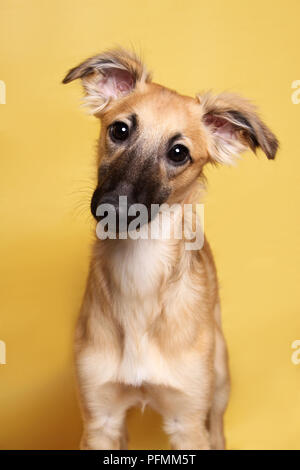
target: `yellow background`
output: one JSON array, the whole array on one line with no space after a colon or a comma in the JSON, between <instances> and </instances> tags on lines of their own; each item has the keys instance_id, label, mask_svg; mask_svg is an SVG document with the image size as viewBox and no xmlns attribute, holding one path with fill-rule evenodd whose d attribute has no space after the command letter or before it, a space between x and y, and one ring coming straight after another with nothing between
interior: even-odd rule
<instances>
[{"instance_id":1,"label":"yellow background","mask_svg":"<svg viewBox=\"0 0 300 470\"><path fill-rule=\"evenodd\" d=\"M95 144L99 129L98 121L79 108L81 92L80 84L60 85L65 72L84 58L114 45L133 46L142 54L156 81L191 95L204 89L237 91L258 103L264 118L280 139L281 149L275 162L270 162L260 153L259 158L247 153L235 168L207 168L208 188L205 210L206 232L214 250L220 278L224 328L229 347L232 379L232 394L226 417L226 433L230 449L300 449L300 367L291 362L291 343L300 337L299 249L300 159L300 105L291 103L292 82L300 78L299 51L299 27L300 5L299 0L171 0L18 0L0 0L0 77L7 85L7 103L0 106L1 129L0 214L1 303L0 337L7 345L7 364L0 367L0 449L64 449L78 447L81 425L75 391L71 348L74 325L85 285L93 227L89 211L89 199L93 188ZM147 409L143 417L135 410L129 417L131 448L168 448L167 439L160 429L160 419Z\"/></svg>"}]
</instances>

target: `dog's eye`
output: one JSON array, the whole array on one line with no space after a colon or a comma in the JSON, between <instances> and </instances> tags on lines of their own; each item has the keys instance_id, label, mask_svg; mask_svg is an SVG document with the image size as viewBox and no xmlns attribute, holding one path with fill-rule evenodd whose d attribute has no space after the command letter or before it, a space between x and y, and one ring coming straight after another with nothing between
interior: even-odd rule
<instances>
[{"instance_id":1,"label":"dog's eye","mask_svg":"<svg viewBox=\"0 0 300 470\"><path fill-rule=\"evenodd\" d=\"M169 150L167 155L169 160L175 165L179 165L184 164L189 158L190 160L190 155L189 151L187 147L181 144L176 144Z\"/></svg>"},{"instance_id":2,"label":"dog's eye","mask_svg":"<svg viewBox=\"0 0 300 470\"><path fill-rule=\"evenodd\" d=\"M129 136L130 131L129 130L129 126L125 123L121 121L116 121L110 126L109 130L109 134L112 140L116 142L121 142L126 140Z\"/></svg>"}]
</instances>

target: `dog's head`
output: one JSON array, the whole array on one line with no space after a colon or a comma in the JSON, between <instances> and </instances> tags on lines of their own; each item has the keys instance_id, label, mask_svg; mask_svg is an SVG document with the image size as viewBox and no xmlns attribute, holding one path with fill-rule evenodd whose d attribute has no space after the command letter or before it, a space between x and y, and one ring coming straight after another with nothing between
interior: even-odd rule
<instances>
[{"instance_id":1,"label":"dog's head","mask_svg":"<svg viewBox=\"0 0 300 470\"><path fill-rule=\"evenodd\" d=\"M170 204L183 202L193 190L196 182L207 162L230 164L236 157L248 147L255 152L259 146L269 159L274 159L278 146L277 139L257 115L254 107L247 101L238 96L226 93L215 96L209 93L194 98L181 95L174 91L154 83L141 62L135 55L120 49L107 52L91 58L69 71L62 83L66 83L81 78L86 94L86 100L95 115L101 119L101 132L99 144L99 156L98 183L91 200L91 212L97 220L102 219L97 210L101 204L111 204L119 210L119 196L127 196L126 216L131 204L142 204L147 207L150 221L151 215L150 205L160 205L166 202Z\"/></svg>"}]
</instances>

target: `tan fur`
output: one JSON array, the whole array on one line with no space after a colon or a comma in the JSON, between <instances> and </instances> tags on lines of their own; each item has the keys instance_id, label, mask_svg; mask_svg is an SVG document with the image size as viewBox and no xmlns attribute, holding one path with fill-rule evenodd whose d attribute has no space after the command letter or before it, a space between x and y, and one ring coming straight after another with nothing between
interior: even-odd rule
<instances>
[{"instance_id":1,"label":"tan fur","mask_svg":"<svg viewBox=\"0 0 300 470\"><path fill-rule=\"evenodd\" d=\"M125 419L128 408L137 405L150 405L163 416L164 426L174 449L223 449L225 445L223 429L223 415L228 401L229 385L227 353L221 325L217 277L212 255L206 239L202 250L186 251L184 239L178 240L173 237L169 240L97 240L94 245L87 287L76 331L76 361L84 427L81 448L86 449L118 449L126 447ZM97 88L91 92L93 105L102 121L98 164L105 162L111 165L118 161L120 152L112 148L107 136L107 128L112 121L125 119L133 111L139 118L138 144L141 156L150 152L160 152L162 144L169 135L180 132L182 136L180 141L189 147L193 160L193 164L177 169L172 178L168 177L165 166L161 163L159 179L167 181L171 189L168 203L197 203L203 167L208 160L222 162L254 142L253 131L258 143L268 155L272 155L277 144L273 135L259 119L249 103L235 96L227 95L190 98L151 82L140 62L121 52L112 52L89 60L71 71L66 78L66 82L83 76L86 91L105 61L125 68L132 73L135 81L133 89L127 95L104 101ZM220 117L232 126L228 135L216 134L215 129L219 124ZM172 221L173 229L178 222L175 217ZM240 112L246 120L241 119Z\"/></svg>"}]
</instances>

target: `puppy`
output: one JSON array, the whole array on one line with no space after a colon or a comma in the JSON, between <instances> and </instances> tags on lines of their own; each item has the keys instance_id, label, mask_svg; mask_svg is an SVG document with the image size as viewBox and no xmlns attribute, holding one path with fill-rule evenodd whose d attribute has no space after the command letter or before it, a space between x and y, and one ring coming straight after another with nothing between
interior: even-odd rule
<instances>
[{"instance_id":1,"label":"puppy","mask_svg":"<svg viewBox=\"0 0 300 470\"><path fill-rule=\"evenodd\" d=\"M230 386L226 346L222 332L216 268L206 238L198 249L187 249L187 233L196 239L200 231L196 209L205 163L230 164L236 156L248 148L255 151L259 146L269 159L274 159L278 145L276 137L260 119L249 102L233 94L184 96L153 82L145 67L134 54L118 49L92 57L69 71L62 83L67 83L80 78L84 87L86 103L101 121L97 166L98 182L91 201L91 212L101 226L104 216L99 209L103 204L112 206L118 216L122 215L123 231L117 222L114 236L95 240L86 290L76 331L75 349L80 399L84 426L81 449L123 449L127 448L126 413L131 406L147 404L162 414L165 429L173 449L224 449L223 416L228 400ZM137 226L136 234L154 225L162 227L161 214L170 222L170 236L136 238L124 237L131 221L130 208L137 204L146 207L150 215ZM180 208L186 205L193 208L193 216L185 218ZM118 204L120 196L126 197L125 209ZM180 224L181 237L174 236ZM168 208L174 206L179 210L171 212ZM182 222L189 228L182 231ZM153 204L158 210L151 212Z\"/></svg>"}]
</instances>

